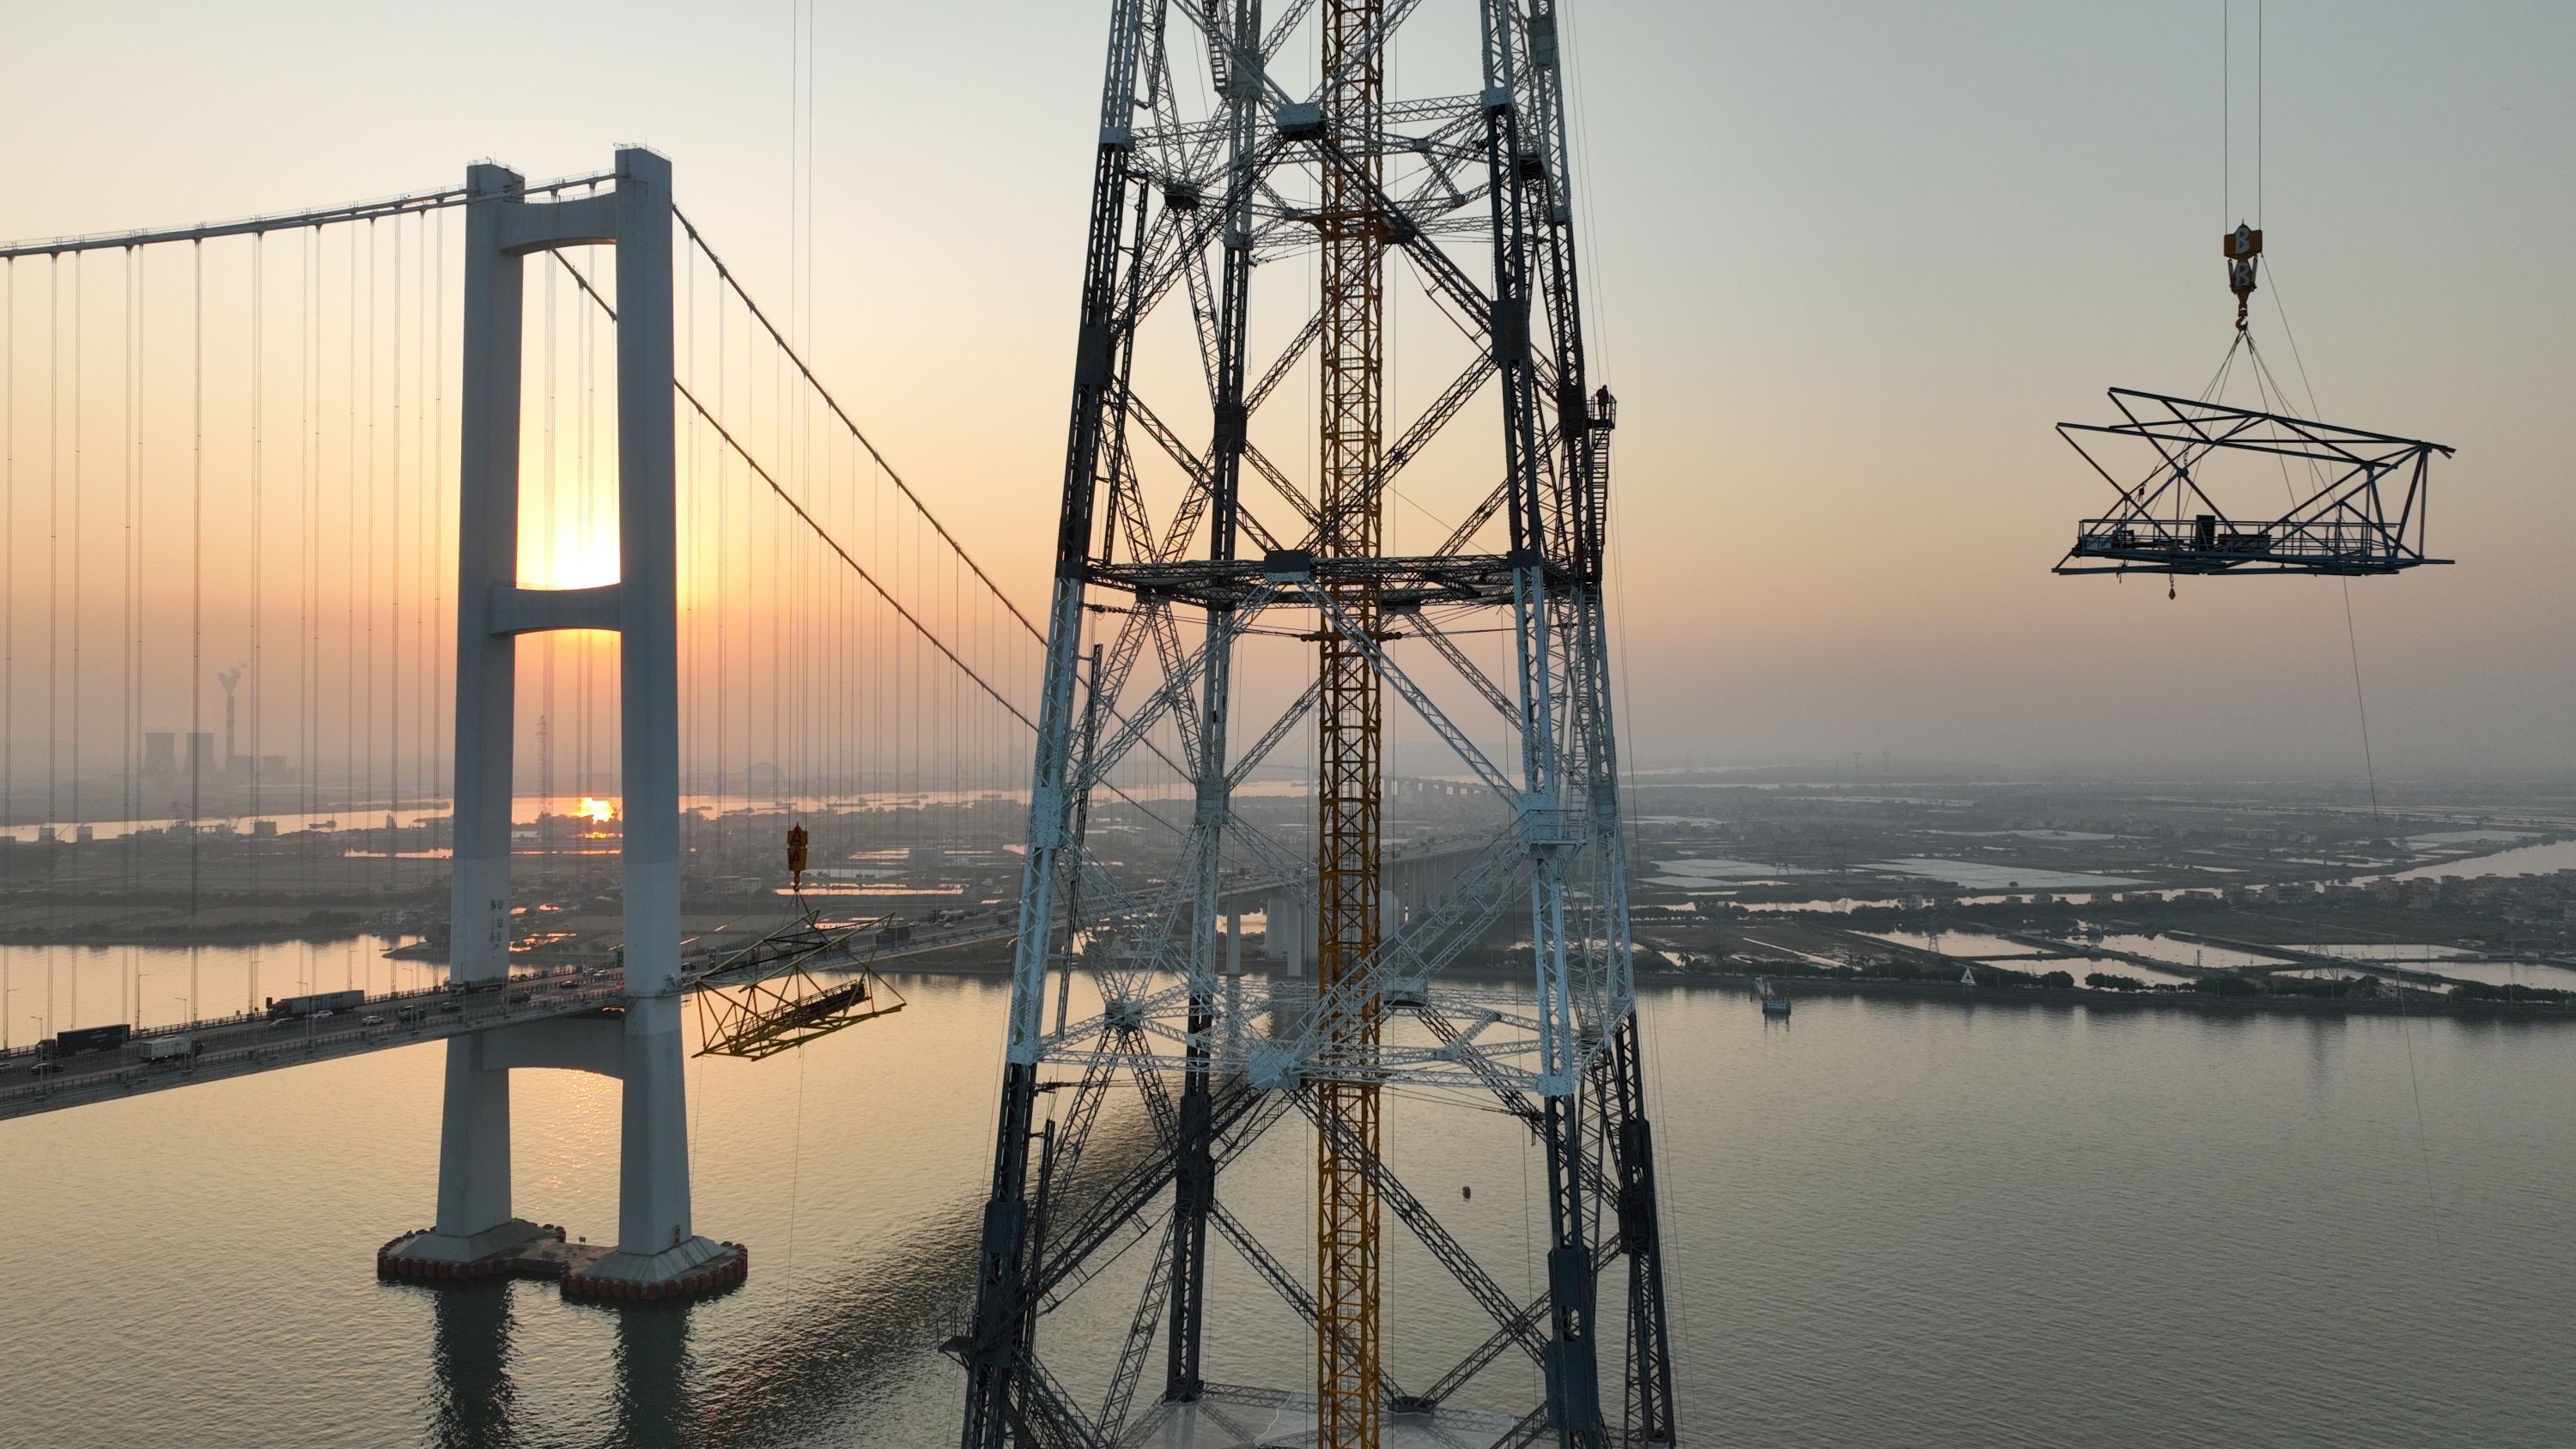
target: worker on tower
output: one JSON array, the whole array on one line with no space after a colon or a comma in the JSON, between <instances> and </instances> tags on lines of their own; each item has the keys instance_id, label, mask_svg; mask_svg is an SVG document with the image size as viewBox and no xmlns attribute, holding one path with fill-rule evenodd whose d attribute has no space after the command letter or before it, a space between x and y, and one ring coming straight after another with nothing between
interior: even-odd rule
<instances>
[{"instance_id":1,"label":"worker on tower","mask_svg":"<svg viewBox=\"0 0 2576 1449\"><path fill-rule=\"evenodd\" d=\"M793 878L793 888L801 893L802 876L807 869L809 834L800 823L791 827L787 834L787 863Z\"/></svg>"}]
</instances>

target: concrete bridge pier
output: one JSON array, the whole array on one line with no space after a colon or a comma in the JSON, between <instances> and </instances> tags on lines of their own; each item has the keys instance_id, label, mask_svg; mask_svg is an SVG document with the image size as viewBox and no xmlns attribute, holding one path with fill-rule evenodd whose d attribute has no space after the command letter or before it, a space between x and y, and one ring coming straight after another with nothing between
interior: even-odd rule
<instances>
[{"instance_id":1,"label":"concrete bridge pier","mask_svg":"<svg viewBox=\"0 0 2576 1449\"><path fill-rule=\"evenodd\" d=\"M1284 963L1282 974L1292 979L1304 976L1304 967L1311 954L1311 933L1305 927L1305 915L1300 898L1292 892L1283 891L1271 898L1266 909L1268 954Z\"/></svg>"},{"instance_id":2,"label":"concrete bridge pier","mask_svg":"<svg viewBox=\"0 0 2576 1449\"><path fill-rule=\"evenodd\" d=\"M623 1013L501 1027L450 1039L435 1228L389 1243L378 1263L390 1276L445 1279L511 1272L560 1278L567 1297L662 1298L729 1286L748 1268L745 1249L695 1235L691 1215L680 1012L675 445L670 163L647 149L619 149L613 187L569 200L530 202L518 174L488 163L468 168L461 432L451 983L501 982L508 974L515 637L559 628L615 631L620 642L625 998ZM562 246L616 245L619 583L576 590L527 589L517 582L524 258ZM509 1070L563 1067L617 1077L623 1083L618 1237L614 1248L564 1248L561 1231L515 1216L511 1200Z\"/></svg>"}]
</instances>

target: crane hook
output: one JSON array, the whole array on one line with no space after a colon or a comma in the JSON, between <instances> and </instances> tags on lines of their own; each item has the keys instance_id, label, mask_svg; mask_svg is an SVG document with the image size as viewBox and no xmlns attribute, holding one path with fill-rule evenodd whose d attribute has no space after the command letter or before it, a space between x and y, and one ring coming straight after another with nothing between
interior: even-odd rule
<instances>
[{"instance_id":1,"label":"crane hook","mask_svg":"<svg viewBox=\"0 0 2576 1449\"><path fill-rule=\"evenodd\" d=\"M2222 238L2223 253L2228 259L2230 288L2237 300L2236 330L2246 331L2249 299L2256 288L2256 259L2262 252L2262 232L2240 221L2240 226Z\"/></svg>"}]
</instances>

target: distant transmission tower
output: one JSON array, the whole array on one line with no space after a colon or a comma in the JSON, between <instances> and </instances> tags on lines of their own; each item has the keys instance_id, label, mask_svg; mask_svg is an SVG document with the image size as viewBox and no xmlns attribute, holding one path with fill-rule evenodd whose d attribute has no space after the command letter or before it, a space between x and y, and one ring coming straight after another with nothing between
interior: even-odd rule
<instances>
[{"instance_id":1,"label":"distant transmission tower","mask_svg":"<svg viewBox=\"0 0 2576 1449\"><path fill-rule=\"evenodd\" d=\"M1423 26L1409 0L1292 0L1266 20L1258 0L1113 0L1002 1096L973 1323L947 1345L969 1370L962 1445L1238 1444L1284 1433L1345 1449L1410 1420L1446 1443L1670 1444L1675 1438L1653 1161L1635 1011L1602 585L1612 399L1587 383L1579 315L1557 8L1552 0L1485 0ZM1382 1112L1446 1097L1509 1113L1544 1151L1545 1274L1526 1302L1439 1220L1382 1149ZM1385 811L1388 727L1412 719L1494 798L1482 835L1443 858L1420 840L1398 852ZM1257 1239L1222 1185L1269 1128L1297 1115L1314 1133L1314 1260L1301 1272ZM1411 1349L1440 1306L1387 1295L1379 1234L1389 1211L1459 1288L1458 1313L1489 1315L1480 1343L1438 1376L1400 1387L1382 1349ZM1215 1383L1201 1366L1228 1321L1302 1317L1315 1344L1311 1378L1288 1363L1268 1386ZM1313 834L1238 802L1239 786L1304 725L1316 740ZM1039 1332L1083 1288L1121 1280L1139 1295L1106 1339ZM1520 1352L1538 1363L1545 1401L1503 1416L1464 1408L1511 1391L1479 1373ZM1277 1297L1210 1304L1211 1228ZM1454 352L1411 420L1389 428L1390 380L1445 344ZM1437 519L1439 543L1396 552L1386 504L1401 472L1407 509ZM1266 901L1273 975L1240 975L1241 910ZM1390 95L1390 47L1411 20L1404 75L1445 78L1461 94ZM1316 428L1266 403L1312 357ZM1499 399L1497 432L1444 428L1489 394ZM1595 1315L1601 1273L1625 1276L1626 1314ZM1232 706L1269 686L1262 730L1235 732ZM1602 1363L1624 1368L1621 1404L1602 1404ZM1161 1358L1161 1388L1137 1404L1149 1361Z\"/></svg>"}]
</instances>

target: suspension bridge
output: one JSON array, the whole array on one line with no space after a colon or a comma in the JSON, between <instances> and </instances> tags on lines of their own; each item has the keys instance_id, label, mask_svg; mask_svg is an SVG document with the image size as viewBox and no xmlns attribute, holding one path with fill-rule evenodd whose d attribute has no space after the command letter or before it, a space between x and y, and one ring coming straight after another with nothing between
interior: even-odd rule
<instances>
[{"instance_id":1,"label":"suspension bridge","mask_svg":"<svg viewBox=\"0 0 2576 1449\"><path fill-rule=\"evenodd\" d=\"M215 939L337 910L446 965L434 986L244 1001L240 1014L153 1018L140 987L5 981L0 1038L0 1117L438 1040L447 1054L435 1223L387 1244L379 1271L424 1282L491 1275L562 1236L518 1213L510 1175L511 1071L570 1067L623 1083L615 1248L552 1261L568 1297L686 1298L743 1281L748 1250L698 1233L689 1198L683 1002L711 1009L701 1046L759 1056L894 1010L877 965L1008 946L1010 1025L972 1315L944 1347L966 1370L962 1444L1557 1443L1675 1443L1646 1074L1635 1018L1604 587L1613 399L1585 373L1560 32L1549 0L1478 0L1455 91L1391 95L1385 58L1411 4L1114 3L1052 579L1023 607L817 375L810 338L757 304L653 151L624 148L607 171L540 182L483 162L458 186L284 215L6 246L0 484L0 940ZM1514 1295L1405 1183L1390 1121L1463 1108L1520 1122L1545 1161L1546 1270L1534 1295ZM1317 1216L1313 1262L1295 1268L1225 1208L1226 1181L1289 1121L1308 1129ZM1219 1382L1204 1349L1266 1314L1316 1345L1306 1384ZM1388 1301L1381 1280L1387 1212L1458 1290L1453 1306ZM1455 1362L1419 1362L1408 1322L1458 1312L1485 1326ZM1209 1300L1218 1243L1267 1287L1260 1303ZM1542 1400L1502 1408L1494 1364L1526 1356ZM1311 261L1314 287L1255 287L1257 268ZM1144 1132L1146 1152L1091 1150L1104 1120ZM1050 1321L1116 1347L1070 1362ZM1624 1275L1624 1309L1596 1312L1597 1280ZM1311 378L1305 417L1263 404ZM1452 428L1483 398L1499 427Z\"/></svg>"},{"instance_id":2,"label":"suspension bridge","mask_svg":"<svg viewBox=\"0 0 2576 1449\"><path fill-rule=\"evenodd\" d=\"M464 186L300 213L0 248L6 271L5 668L0 668L0 860L14 934L52 940L149 923L183 937L294 901L441 918L448 992L346 993L340 1010L262 1008L200 1021L149 1022L139 983L85 1016L47 968L37 1042L1 1051L0 1114L12 1115L442 1037L449 1055L437 1226L394 1249L392 1261L465 1276L539 1235L511 1210L508 1078L512 1068L562 1066L620 1077L625 1097L618 1251L580 1274L605 1296L657 1296L726 1279L741 1250L693 1233L680 1086L682 997L758 986L762 915L821 930L767 890L775 841L792 815L838 860L1001 836L1035 637L1014 607L873 447L674 199L666 160L631 148L606 172L534 184L496 164L469 168ZM845 911L799 968L934 951L1000 935L992 910ZM612 891L606 965L559 979L538 969L554 899ZM874 1014L873 997L807 974L810 989L767 999L797 1035ZM754 926L683 932L682 897L696 884Z\"/></svg>"}]
</instances>

